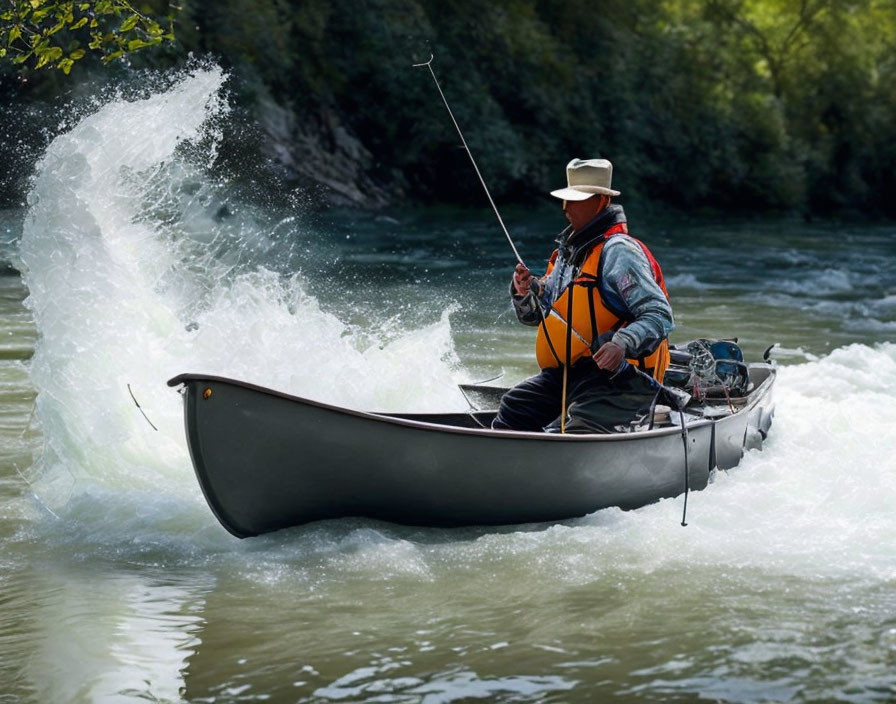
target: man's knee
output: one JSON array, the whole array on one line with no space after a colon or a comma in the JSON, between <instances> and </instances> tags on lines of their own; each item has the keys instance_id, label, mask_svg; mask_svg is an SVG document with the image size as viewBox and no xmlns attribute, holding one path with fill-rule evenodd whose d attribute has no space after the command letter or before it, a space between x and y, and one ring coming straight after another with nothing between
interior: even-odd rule
<instances>
[{"instance_id":1,"label":"man's knee","mask_svg":"<svg viewBox=\"0 0 896 704\"><path fill-rule=\"evenodd\" d=\"M500 402L498 413L492 424L492 429L513 430L540 431L559 414L560 404L556 383L554 370L544 370L540 374L525 380L505 393Z\"/></svg>"}]
</instances>

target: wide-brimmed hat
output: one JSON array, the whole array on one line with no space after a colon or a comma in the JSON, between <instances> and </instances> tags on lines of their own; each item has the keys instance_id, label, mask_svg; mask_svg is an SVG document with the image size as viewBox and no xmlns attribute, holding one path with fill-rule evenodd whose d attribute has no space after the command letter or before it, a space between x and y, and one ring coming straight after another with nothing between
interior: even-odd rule
<instances>
[{"instance_id":1,"label":"wide-brimmed hat","mask_svg":"<svg viewBox=\"0 0 896 704\"><path fill-rule=\"evenodd\" d=\"M611 189L612 173L612 163L605 159L572 159L566 167L568 183L568 187L553 191L551 195L560 199L578 201L585 200L596 194L602 194L612 196L619 196L621 192Z\"/></svg>"}]
</instances>

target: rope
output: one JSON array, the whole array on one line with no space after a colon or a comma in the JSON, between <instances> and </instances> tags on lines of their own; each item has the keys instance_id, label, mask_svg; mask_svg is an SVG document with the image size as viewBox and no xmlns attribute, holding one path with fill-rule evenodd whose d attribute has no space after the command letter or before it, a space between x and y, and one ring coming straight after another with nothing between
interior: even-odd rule
<instances>
[{"instance_id":1,"label":"rope","mask_svg":"<svg viewBox=\"0 0 896 704\"><path fill-rule=\"evenodd\" d=\"M688 435L687 428L684 416L684 410L683 406L679 405L679 415L681 423L683 444L684 446L684 464L685 472L684 476L685 482L684 502L681 526L685 527L688 525L686 520L687 512L689 489L689 469L688 446Z\"/></svg>"},{"instance_id":2,"label":"rope","mask_svg":"<svg viewBox=\"0 0 896 704\"><path fill-rule=\"evenodd\" d=\"M565 434L566 409L567 399L567 388L568 370L570 365L571 357L572 316L573 310L573 295L575 287L574 280L571 280L568 289L566 339L565 361L563 371L562 403L561 406L561 434Z\"/></svg>"}]
</instances>

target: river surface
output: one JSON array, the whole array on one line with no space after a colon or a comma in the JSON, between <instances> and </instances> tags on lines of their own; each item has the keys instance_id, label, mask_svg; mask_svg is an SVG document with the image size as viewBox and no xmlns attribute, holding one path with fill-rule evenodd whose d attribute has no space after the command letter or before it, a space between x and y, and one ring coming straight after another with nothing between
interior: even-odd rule
<instances>
[{"instance_id":1,"label":"river surface","mask_svg":"<svg viewBox=\"0 0 896 704\"><path fill-rule=\"evenodd\" d=\"M322 522L240 542L219 526L200 493L186 448L180 398L164 381L183 371L219 374L362 410L464 410L456 384L500 375L508 385L534 372L532 329L518 325L505 296L513 257L490 212L411 208L376 215L315 209L309 196L264 208L215 170L216 146L228 119L219 70L198 70L141 101L110 100L59 133L39 163L25 208L0 212L0 702L591 702L892 702L896 695L896 227L853 223L658 221L629 213L633 232L649 243L666 272L678 326L672 339L737 336L751 360L778 342L777 414L769 441L690 500L688 528L680 527L681 499L663 501L636 511L607 510L558 524L446 530L404 527L361 519ZM525 259L538 270L563 222L559 209L503 213Z\"/></svg>"}]
</instances>

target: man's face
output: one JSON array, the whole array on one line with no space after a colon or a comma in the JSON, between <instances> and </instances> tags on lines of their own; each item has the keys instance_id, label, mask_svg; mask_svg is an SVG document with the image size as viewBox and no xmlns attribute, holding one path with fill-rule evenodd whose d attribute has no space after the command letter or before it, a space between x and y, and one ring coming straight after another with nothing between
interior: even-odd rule
<instances>
[{"instance_id":1,"label":"man's face","mask_svg":"<svg viewBox=\"0 0 896 704\"><path fill-rule=\"evenodd\" d=\"M580 230L598 214L602 210L608 199L604 196L596 195L585 200L579 201L563 201L563 208L565 216L575 231Z\"/></svg>"}]
</instances>

